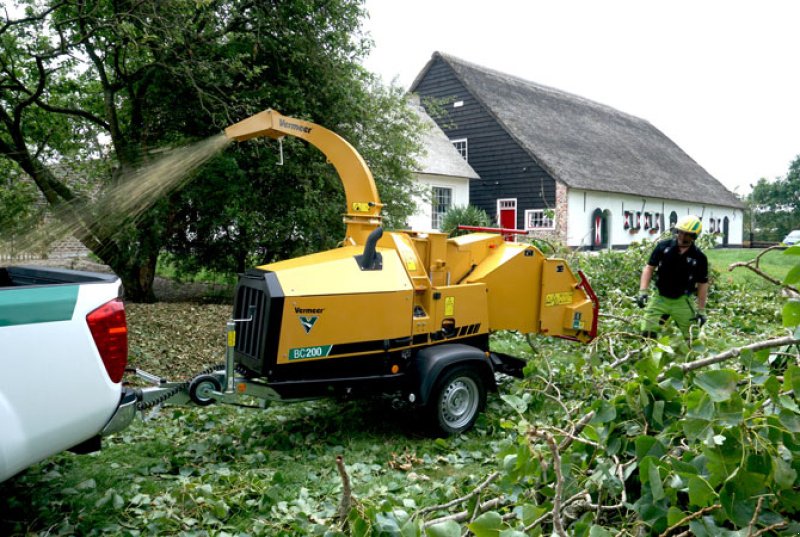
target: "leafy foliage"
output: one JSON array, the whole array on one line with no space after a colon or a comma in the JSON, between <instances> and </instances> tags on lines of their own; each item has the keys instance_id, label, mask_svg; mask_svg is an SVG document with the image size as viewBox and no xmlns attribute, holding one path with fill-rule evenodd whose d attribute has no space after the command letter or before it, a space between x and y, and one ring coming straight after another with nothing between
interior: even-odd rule
<instances>
[{"instance_id":1,"label":"leafy foliage","mask_svg":"<svg viewBox=\"0 0 800 537\"><path fill-rule=\"evenodd\" d=\"M146 535L218 533L260 535L462 535L467 528L475 535L547 535L594 536L617 535L797 535L800 504L800 370L795 332L800 302L782 297L779 289L753 289L715 277L707 306L711 320L687 342L674 330L657 341L641 339L636 332L635 288L647 246L638 250L586 256L580 262L603 297L600 337L588 346L513 333L494 334L492 348L528 359L524 381L505 380L472 431L457 438L431 439L417 436L415 416L383 404L330 401L270 407L266 412L232 407L162 409L161 414L112 437L106 450L90 459L64 455L50 459L0 486L0 530L5 534L46 531L51 535L85 534ZM224 307L143 305L130 308L134 364L174 378L192 371L191 361L214 361L213 348L221 348ZM354 502L346 521L334 518L343 488L333 459L343 455L352 484ZM786 273L786 287L800 280L800 268ZM781 254L800 262L800 246ZM783 345L770 347L761 343L779 338Z\"/></svg>"},{"instance_id":2,"label":"leafy foliage","mask_svg":"<svg viewBox=\"0 0 800 537\"><path fill-rule=\"evenodd\" d=\"M762 178L754 185L752 191L747 198L750 209L751 225L756 239L766 241L780 241L792 230L797 228L800 221L800 154L791 164L785 177L777 178L773 181Z\"/></svg>"},{"instance_id":3,"label":"leafy foliage","mask_svg":"<svg viewBox=\"0 0 800 537\"><path fill-rule=\"evenodd\" d=\"M492 221L488 214L483 210L471 205L465 206L456 206L452 207L444 214L441 226L441 231L451 236L457 236L465 234L470 232L464 230L459 230L458 226L463 225L467 226L488 227L492 226Z\"/></svg>"}]
</instances>

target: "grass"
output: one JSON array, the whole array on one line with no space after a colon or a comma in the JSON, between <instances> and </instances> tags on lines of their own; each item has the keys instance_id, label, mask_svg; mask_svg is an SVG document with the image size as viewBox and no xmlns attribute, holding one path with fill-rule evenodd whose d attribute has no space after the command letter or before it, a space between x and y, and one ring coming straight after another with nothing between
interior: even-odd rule
<instances>
[{"instance_id":1,"label":"grass","mask_svg":"<svg viewBox=\"0 0 800 537\"><path fill-rule=\"evenodd\" d=\"M761 288L771 285L760 276L747 268L739 267L729 272L728 267L733 263L750 261L758 256L763 251L756 249L732 248L706 249L705 250L711 266L718 271L723 282L739 284ZM797 261L797 257L785 255L783 250L773 250L766 253L759 261L759 268L769 275L781 280L785 277L789 270Z\"/></svg>"},{"instance_id":2,"label":"grass","mask_svg":"<svg viewBox=\"0 0 800 537\"><path fill-rule=\"evenodd\" d=\"M0 534L19 535L45 531L50 535L152 535L173 534L192 535L201 528L209 534L304 535L322 531L336 512L341 494L341 481L335 465L336 455L343 455L356 499L377 505L385 495L403 494L408 508L453 497L472 487L498 465L489 447L501 439L485 416L471 433L447 440L428 438L416 435L414 418L383 405L320 401L293 405L275 405L267 411L222 406L189 409L169 408L147 423L140 422L111 438L102 452L88 456L62 454L40 464L0 486L4 514L0 518Z\"/></svg>"}]
</instances>

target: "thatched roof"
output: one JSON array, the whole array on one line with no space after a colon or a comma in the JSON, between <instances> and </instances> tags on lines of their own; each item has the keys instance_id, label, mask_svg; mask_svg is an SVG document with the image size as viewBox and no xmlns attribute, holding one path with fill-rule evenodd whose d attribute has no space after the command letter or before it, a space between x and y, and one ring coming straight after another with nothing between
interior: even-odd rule
<instances>
[{"instance_id":1,"label":"thatched roof","mask_svg":"<svg viewBox=\"0 0 800 537\"><path fill-rule=\"evenodd\" d=\"M436 52L410 88L413 92L432 64L439 58L450 66L465 87L536 162L554 178L573 188L619 193L733 207L743 207L742 202L659 130L647 121L584 98L467 62L449 55Z\"/></svg>"}]
</instances>

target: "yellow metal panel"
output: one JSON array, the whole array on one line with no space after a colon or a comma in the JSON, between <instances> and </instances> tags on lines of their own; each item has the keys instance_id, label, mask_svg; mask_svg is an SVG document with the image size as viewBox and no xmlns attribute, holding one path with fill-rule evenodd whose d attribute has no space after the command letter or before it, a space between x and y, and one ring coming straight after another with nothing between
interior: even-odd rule
<instances>
[{"instance_id":1,"label":"yellow metal panel","mask_svg":"<svg viewBox=\"0 0 800 537\"><path fill-rule=\"evenodd\" d=\"M412 290L403 292L397 292L294 297L285 299L278 353L278 364L306 362L310 360L333 359L344 356L372 353L382 354L382 340L403 338L411 335ZM347 344L347 354L337 354L337 346Z\"/></svg>"},{"instance_id":2,"label":"yellow metal panel","mask_svg":"<svg viewBox=\"0 0 800 537\"><path fill-rule=\"evenodd\" d=\"M345 247L262 266L259 269L274 271L286 296L351 294L362 293L381 293L394 291L411 290L412 286L405 268L396 251L385 248L377 248L382 256L383 270L361 270L354 257L363 253L363 247Z\"/></svg>"},{"instance_id":3,"label":"yellow metal panel","mask_svg":"<svg viewBox=\"0 0 800 537\"><path fill-rule=\"evenodd\" d=\"M487 290L485 284L463 284L455 286L446 286L433 289L435 293L440 293L440 298L433 301L433 324L430 331L435 331L442 328L442 324L445 319L454 319L456 328L477 324L481 326L476 333L486 333L489 329L489 321L487 313Z\"/></svg>"},{"instance_id":4,"label":"yellow metal panel","mask_svg":"<svg viewBox=\"0 0 800 537\"><path fill-rule=\"evenodd\" d=\"M418 255L416 249L409 236L403 233L390 233L389 236L416 290L421 291L427 289L430 285L427 272L423 262Z\"/></svg>"},{"instance_id":5,"label":"yellow metal panel","mask_svg":"<svg viewBox=\"0 0 800 537\"><path fill-rule=\"evenodd\" d=\"M541 288L541 269L544 258L543 254L533 246L502 242L476 268L466 281L483 283L487 286L488 298L489 326L490 330L517 330L527 333L539 331L539 312Z\"/></svg>"},{"instance_id":6,"label":"yellow metal panel","mask_svg":"<svg viewBox=\"0 0 800 537\"><path fill-rule=\"evenodd\" d=\"M577 288L579 281L564 260L558 259L546 259L543 264L542 273L541 320L541 332L548 335L557 336L574 337L580 339L586 339L584 332L591 329L594 312L592 303L582 289Z\"/></svg>"}]
</instances>

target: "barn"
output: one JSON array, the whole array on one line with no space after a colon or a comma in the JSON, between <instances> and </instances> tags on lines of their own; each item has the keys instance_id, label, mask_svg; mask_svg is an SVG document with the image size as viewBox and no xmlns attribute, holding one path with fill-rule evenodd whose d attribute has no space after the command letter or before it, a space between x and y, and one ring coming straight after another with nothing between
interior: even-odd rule
<instances>
[{"instance_id":1,"label":"barn","mask_svg":"<svg viewBox=\"0 0 800 537\"><path fill-rule=\"evenodd\" d=\"M469 182L470 203L489 212L501 227L523 229L532 236L559 240L574 248L623 248L635 241L654 238L687 213L702 217L705 232L715 233L721 246L742 244L744 204L664 134L647 121L588 99L484 67L436 51L412 84L410 91L415 93L453 145L480 177Z\"/></svg>"}]
</instances>

